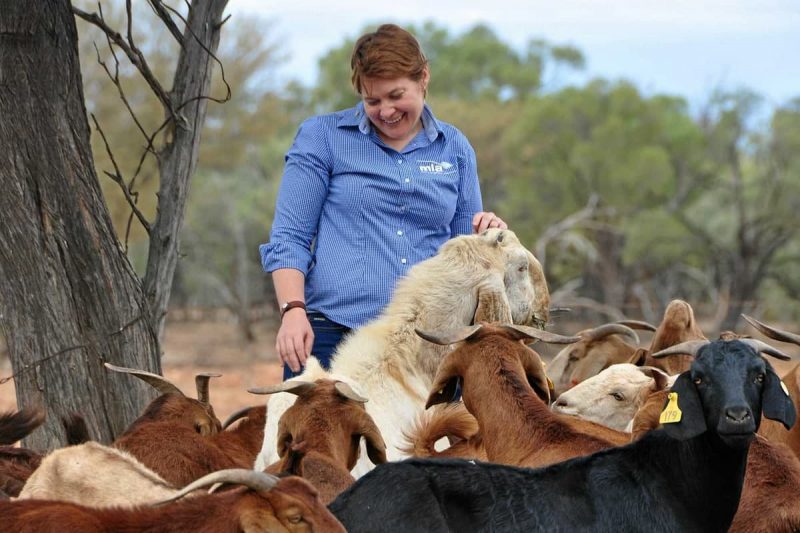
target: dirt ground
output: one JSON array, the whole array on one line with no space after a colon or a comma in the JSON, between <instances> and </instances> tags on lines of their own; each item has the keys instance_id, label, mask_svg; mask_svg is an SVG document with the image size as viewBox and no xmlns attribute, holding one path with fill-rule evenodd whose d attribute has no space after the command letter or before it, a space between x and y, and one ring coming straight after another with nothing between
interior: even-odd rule
<instances>
[{"instance_id":1,"label":"dirt ground","mask_svg":"<svg viewBox=\"0 0 800 533\"><path fill-rule=\"evenodd\" d=\"M168 323L165 334L163 363L164 375L189 395L195 395L194 375L201 372L215 372L223 375L211 381L210 396L218 417L223 421L231 413L244 406L261 404L267 397L250 395L246 389L280 382L282 375L282 369L274 351L274 331L263 324L256 328L257 343L246 343L242 341L233 321L189 321ZM800 357L800 347L779 343L780 348L793 356L793 361L784 362L769 358L778 374L782 375L795 365ZM0 386L0 412L17 409L13 380ZM11 369L6 357L0 360L0 378L11 375ZM557 350L544 345L540 350L544 360L548 361ZM574 326L564 328L563 323L556 332L568 334L582 328ZM649 334L642 332L642 342L649 342Z\"/></svg>"},{"instance_id":2,"label":"dirt ground","mask_svg":"<svg viewBox=\"0 0 800 533\"><path fill-rule=\"evenodd\" d=\"M218 417L223 420L231 413L244 406L259 404L266 401L266 397L249 394L247 388L280 382L282 375L282 369L274 351L274 331L262 325L256 329L257 342L249 344L241 341L235 323L222 321L208 322L192 322L169 323L165 332L163 366L165 376L189 395L195 396L194 375L201 372L215 372L223 375L211 381L210 396ZM0 412L17 409L13 380L0 386ZM0 361L0 379L12 373L8 359L3 357Z\"/></svg>"}]
</instances>

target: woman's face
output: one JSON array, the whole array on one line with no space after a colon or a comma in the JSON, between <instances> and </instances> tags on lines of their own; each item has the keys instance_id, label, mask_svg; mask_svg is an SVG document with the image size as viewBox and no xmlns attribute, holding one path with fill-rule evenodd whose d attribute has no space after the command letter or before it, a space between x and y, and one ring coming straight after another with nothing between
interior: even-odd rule
<instances>
[{"instance_id":1,"label":"woman's face","mask_svg":"<svg viewBox=\"0 0 800 533\"><path fill-rule=\"evenodd\" d=\"M428 70L426 69L420 81L414 81L406 77L395 79L368 78L364 80L362 87L362 96L365 112L383 140L391 146L400 144L404 146L421 128L421 115L423 110L425 91L429 78Z\"/></svg>"}]
</instances>

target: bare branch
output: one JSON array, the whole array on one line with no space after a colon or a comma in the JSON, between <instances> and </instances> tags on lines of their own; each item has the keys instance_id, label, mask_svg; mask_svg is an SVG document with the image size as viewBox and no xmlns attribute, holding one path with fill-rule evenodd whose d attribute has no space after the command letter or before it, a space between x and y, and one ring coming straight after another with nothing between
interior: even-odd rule
<instances>
[{"instance_id":1,"label":"bare branch","mask_svg":"<svg viewBox=\"0 0 800 533\"><path fill-rule=\"evenodd\" d=\"M231 17L231 14L230 14L220 21L220 22L216 27L216 29L220 29Z\"/></svg>"},{"instance_id":2,"label":"bare branch","mask_svg":"<svg viewBox=\"0 0 800 533\"><path fill-rule=\"evenodd\" d=\"M222 63L218 58L208 47L204 45L202 41L194 32L186 19L175 9L167 5L163 5L163 7L173 12L184 24L186 29L205 52L216 62L220 69L221 78L226 88L226 95L221 99L216 98L206 95L202 95L191 98L179 105L177 110L179 111L186 105L194 101L202 99L207 99L221 104L230 100L232 92L231 88L225 77L224 67ZM223 20L217 27L219 28L224 22Z\"/></svg>"},{"instance_id":3,"label":"bare branch","mask_svg":"<svg viewBox=\"0 0 800 533\"><path fill-rule=\"evenodd\" d=\"M118 184L130 206L133 212L136 216L149 236L151 230L149 223L142 213L138 209L129 189L124 182L119 168L114 157L107 139L94 114L91 114L96 129L100 135L104 143L108 155L116 172L113 173L106 171L103 172Z\"/></svg>"},{"instance_id":4,"label":"bare branch","mask_svg":"<svg viewBox=\"0 0 800 533\"><path fill-rule=\"evenodd\" d=\"M72 10L75 15L101 29L113 43L120 47L134 66L139 70L145 80L151 88L168 113L179 122L179 116L173 107L170 97L155 77L141 51L133 45L128 43L119 33L108 26L102 16L95 13L87 13L72 5Z\"/></svg>"},{"instance_id":5,"label":"bare branch","mask_svg":"<svg viewBox=\"0 0 800 533\"><path fill-rule=\"evenodd\" d=\"M101 57L99 50L95 43L95 48L97 55L97 60L111 80L113 84L117 87L119 96L129 113L129 114L139 130L146 139L148 138L147 134L135 113L129 103L122 87L119 77L119 63L110 40L108 41L109 48L115 61L114 75L111 73L108 67ZM150 151L157 157L158 155L154 149Z\"/></svg>"},{"instance_id":6,"label":"bare branch","mask_svg":"<svg viewBox=\"0 0 800 533\"><path fill-rule=\"evenodd\" d=\"M155 13L163 22L167 28L181 47L183 46L184 42L182 33L175 23L165 7L160 0L150 0L149 2Z\"/></svg>"},{"instance_id":7,"label":"bare branch","mask_svg":"<svg viewBox=\"0 0 800 533\"><path fill-rule=\"evenodd\" d=\"M546 249L549 244L563 234L579 226L586 226L592 224L596 224L595 218L600 214L606 213L599 208L599 198L596 194L592 194L588 200L586 206L582 209L570 215L558 222L546 228L535 244L535 255L543 265L546 263Z\"/></svg>"}]
</instances>

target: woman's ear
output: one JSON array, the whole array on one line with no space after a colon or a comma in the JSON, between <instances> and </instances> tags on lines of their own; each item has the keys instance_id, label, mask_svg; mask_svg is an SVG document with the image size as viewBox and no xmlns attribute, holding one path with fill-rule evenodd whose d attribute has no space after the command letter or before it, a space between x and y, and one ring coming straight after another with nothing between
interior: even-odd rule
<instances>
[{"instance_id":1,"label":"woman's ear","mask_svg":"<svg viewBox=\"0 0 800 533\"><path fill-rule=\"evenodd\" d=\"M428 65L426 65L423 70L422 77L420 81L424 96L427 96L427 91L430 80L430 71Z\"/></svg>"}]
</instances>

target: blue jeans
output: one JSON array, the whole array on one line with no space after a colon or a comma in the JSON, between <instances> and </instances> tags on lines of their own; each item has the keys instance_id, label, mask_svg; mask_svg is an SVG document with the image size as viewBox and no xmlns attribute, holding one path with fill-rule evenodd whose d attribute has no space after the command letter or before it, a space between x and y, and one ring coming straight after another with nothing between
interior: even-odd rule
<instances>
[{"instance_id":1,"label":"blue jeans","mask_svg":"<svg viewBox=\"0 0 800 533\"><path fill-rule=\"evenodd\" d=\"M316 312L309 312L307 316L311 325L314 335L314 339L311 354L319 360L324 369L329 369L331 357L344 335L350 332L350 328L334 322L330 320L320 313ZM289 366L284 364L283 381L287 380L300 374L305 369L302 366L299 372L293 372Z\"/></svg>"}]
</instances>

